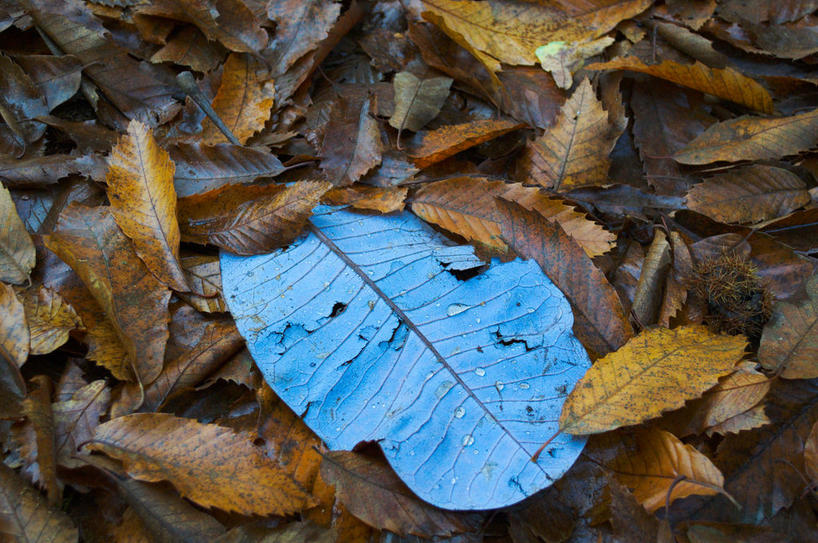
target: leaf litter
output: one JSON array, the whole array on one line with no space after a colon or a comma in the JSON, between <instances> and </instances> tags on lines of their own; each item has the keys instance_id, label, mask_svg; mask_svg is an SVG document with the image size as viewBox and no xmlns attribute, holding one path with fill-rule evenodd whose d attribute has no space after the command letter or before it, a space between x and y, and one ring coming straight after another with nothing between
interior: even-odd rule
<instances>
[{"instance_id":1,"label":"leaf litter","mask_svg":"<svg viewBox=\"0 0 818 543\"><path fill-rule=\"evenodd\" d=\"M0 525L13 541L385 541L402 538L529 542L771 540L813 539L816 441L816 195L815 4L811 2L693 2L634 0L534 3L511 0L332 1L170 0L141 3L12 1L1 10L0 193L0 428L4 465L0 475Z\"/></svg>"}]
</instances>

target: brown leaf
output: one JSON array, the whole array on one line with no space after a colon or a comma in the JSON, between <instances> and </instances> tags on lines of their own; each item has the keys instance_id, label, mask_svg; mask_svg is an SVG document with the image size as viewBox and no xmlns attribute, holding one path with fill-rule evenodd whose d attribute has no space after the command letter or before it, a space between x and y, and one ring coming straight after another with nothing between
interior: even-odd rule
<instances>
[{"instance_id":1,"label":"brown leaf","mask_svg":"<svg viewBox=\"0 0 818 543\"><path fill-rule=\"evenodd\" d=\"M473 54L492 72L500 71L502 63L513 65L530 65L538 62L534 52L539 46L555 41L566 41L579 42L598 37L614 27L622 20L634 16L649 6L650 2L643 0L621 0L613 2L585 2L581 6L563 2L560 6L491 0L485 3L469 0L423 0L423 17L437 25L455 41Z\"/></svg>"},{"instance_id":2,"label":"brown leaf","mask_svg":"<svg viewBox=\"0 0 818 543\"><path fill-rule=\"evenodd\" d=\"M783 0L771 3L760 0L724 0L719 2L718 15L731 22L744 21L752 23L772 22L776 24L795 21L815 11L818 5L814 0Z\"/></svg>"},{"instance_id":3,"label":"brown leaf","mask_svg":"<svg viewBox=\"0 0 818 543\"><path fill-rule=\"evenodd\" d=\"M15 55L14 60L26 73L37 87L46 101L49 111L70 99L80 89L82 65L78 58L70 55L55 56L51 55Z\"/></svg>"},{"instance_id":4,"label":"brown leaf","mask_svg":"<svg viewBox=\"0 0 818 543\"><path fill-rule=\"evenodd\" d=\"M271 79L267 79L259 75L264 69L256 58L245 53L230 53L224 65L220 86L212 102L212 107L236 138L243 144L264 127L265 122L269 119L274 99L274 91ZM228 143L228 139L211 120L207 119L202 124L201 142L207 144Z\"/></svg>"},{"instance_id":5,"label":"brown leaf","mask_svg":"<svg viewBox=\"0 0 818 543\"><path fill-rule=\"evenodd\" d=\"M78 539L78 531L68 516L60 510L49 506L39 492L25 482L10 468L3 463L0 467L0 517L6 534L18 541L30 541L40 543L76 543Z\"/></svg>"},{"instance_id":6,"label":"brown leaf","mask_svg":"<svg viewBox=\"0 0 818 543\"><path fill-rule=\"evenodd\" d=\"M44 97L36 85L21 67L4 54L0 54L0 70L5 75L0 82L0 115L12 131L19 139L22 146L34 142L44 135L45 125L33 119L39 116L48 114L49 110Z\"/></svg>"},{"instance_id":7,"label":"brown leaf","mask_svg":"<svg viewBox=\"0 0 818 543\"><path fill-rule=\"evenodd\" d=\"M322 161L320 165L328 180L337 186L349 185L381 163L383 148L378 122L373 116L375 112L374 97L365 96L361 99L354 98L346 99L342 97L338 99L326 128L321 148Z\"/></svg>"},{"instance_id":8,"label":"brown leaf","mask_svg":"<svg viewBox=\"0 0 818 543\"><path fill-rule=\"evenodd\" d=\"M745 116L718 123L713 125L676 153L672 158L683 164L705 164L718 161L736 162L742 160L754 160L779 158L788 155L794 155L818 145L818 108L808 112L787 117L768 118Z\"/></svg>"},{"instance_id":9,"label":"brown leaf","mask_svg":"<svg viewBox=\"0 0 818 543\"><path fill-rule=\"evenodd\" d=\"M320 474L329 484L335 485L338 498L351 513L373 527L403 535L411 534L426 538L437 536L448 536L455 533L471 531L476 527L479 517L473 514L441 510L423 502L411 492L386 463L374 460L357 453L345 451L325 452Z\"/></svg>"},{"instance_id":10,"label":"brown leaf","mask_svg":"<svg viewBox=\"0 0 818 543\"><path fill-rule=\"evenodd\" d=\"M771 423L765 412L765 405L762 403L744 412L734 416L706 430L706 434L709 438L716 434L722 435L733 434L761 427Z\"/></svg>"},{"instance_id":11,"label":"brown leaf","mask_svg":"<svg viewBox=\"0 0 818 543\"><path fill-rule=\"evenodd\" d=\"M23 305L18 298L13 288L0 281L0 314L4 315L0 323L0 356L18 367L22 366L28 358L30 346L30 334Z\"/></svg>"},{"instance_id":12,"label":"brown leaf","mask_svg":"<svg viewBox=\"0 0 818 543\"><path fill-rule=\"evenodd\" d=\"M575 322L574 331L587 349L599 356L617 349L631 337L633 332L615 290L578 244L557 223L551 222L535 212L527 210L518 204L499 199L497 204L503 216L501 224L502 237L516 252L525 258L533 258L559 289L565 293L575 310Z\"/></svg>"},{"instance_id":13,"label":"brown leaf","mask_svg":"<svg viewBox=\"0 0 818 543\"><path fill-rule=\"evenodd\" d=\"M585 68L589 70L624 70L640 72L728 100L764 113L773 113L772 99L767 90L754 80L729 67L723 69L711 68L697 61L691 65L681 64L671 60L652 65L644 64L638 57L619 57L608 62L591 64Z\"/></svg>"},{"instance_id":14,"label":"brown leaf","mask_svg":"<svg viewBox=\"0 0 818 543\"><path fill-rule=\"evenodd\" d=\"M383 188L357 184L349 187L335 188L330 190L323 195L321 200L331 205L350 205L356 209L377 211L381 213L389 213L403 210L406 197L408 193L408 187L397 187Z\"/></svg>"},{"instance_id":15,"label":"brown leaf","mask_svg":"<svg viewBox=\"0 0 818 543\"><path fill-rule=\"evenodd\" d=\"M183 496L204 507L213 507L249 515L283 515L299 511L310 503L309 496L269 458L253 445L250 437L213 424L205 424L167 414L150 413L129 415L117 418L97 427L94 441L87 445L88 449L100 451L123 462L129 475L137 480L151 482L166 480L172 483Z\"/></svg>"},{"instance_id":16,"label":"brown leaf","mask_svg":"<svg viewBox=\"0 0 818 543\"><path fill-rule=\"evenodd\" d=\"M47 354L57 349L67 341L72 330L82 327L82 323L73 307L62 299L56 292L44 287L37 289L28 289L20 293L30 332L30 354L35 355Z\"/></svg>"},{"instance_id":17,"label":"brown leaf","mask_svg":"<svg viewBox=\"0 0 818 543\"><path fill-rule=\"evenodd\" d=\"M818 246L818 206L796 212L763 226L762 231L784 244L794 249L807 253L814 252Z\"/></svg>"},{"instance_id":18,"label":"brown leaf","mask_svg":"<svg viewBox=\"0 0 818 543\"><path fill-rule=\"evenodd\" d=\"M207 192L227 185L251 182L259 178L275 177L285 170L278 158L264 149L240 146L229 144L203 145L199 143L181 143L168 148L171 158L176 167L173 180L177 196L181 198Z\"/></svg>"},{"instance_id":19,"label":"brown leaf","mask_svg":"<svg viewBox=\"0 0 818 543\"><path fill-rule=\"evenodd\" d=\"M34 470L34 480L39 483L45 488L49 504L56 507L62 499L61 488L57 478L55 427L51 401L52 384L49 378L43 375L36 375L32 379L36 385L23 402L23 412L33 428L34 435L36 466Z\"/></svg>"},{"instance_id":20,"label":"brown leaf","mask_svg":"<svg viewBox=\"0 0 818 543\"><path fill-rule=\"evenodd\" d=\"M267 44L267 35L252 11L241 0L156 0L149 3L136 4L133 8L135 13L158 16L175 20L188 22L197 26L209 39L218 41L231 51L250 53L260 50Z\"/></svg>"},{"instance_id":21,"label":"brown leaf","mask_svg":"<svg viewBox=\"0 0 818 543\"><path fill-rule=\"evenodd\" d=\"M666 274L670 263L670 245L664 232L657 228L654 232L654 236L645 258L634 294L631 310L642 327L655 324L662 301L661 296Z\"/></svg>"},{"instance_id":22,"label":"brown leaf","mask_svg":"<svg viewBox=\"0 0 818 543\"><path fill-rule=\"evenodd\" d=\"M176 197L173 181L175 167L167 152L158 146L150 129L140 121L131 121L127 133L112 150L108 160L109 168L106 178L112 214L122 231L133 241L136 252L151 272L163 283L176 291L188 291L189 287L179 264L179 250L180 236L176 213Z\"/></svg>"},{"instance_id":23,"label":"brown leaf","mask_svg":"<svg viewBox=\"0 0 818 543\"><path fill-rule=\"evenodd\" d=\"M788 379L810 379L818 376L818 275L813 275L808 282L806 288L807 297L798 303L780 302L773 307L772 317L763 330L758 355L760 363L768 370L777 372L782 377Z\"/></svg>"},{"instance_id":24,"label":"brown leaf","mask_svg":"<svg viewBox=\"0 0 818 543\"><path fill-rule=\"evenodd\" d=\"M461 124L444 126L423 134L418 145L409 152L416 166L423 168L444 160L460 152L523 127L521 124L506 120L479 120Z\"/></svg>"},{"instance_id":25,"label":"brown leaf","mask_svg":"<svg viewBox=\"0 0 818 543\"><path fill-rule=\"evenodd\" d=\"M277 185L259 186L229 186L203 194L179 199L179 214L183 240L196 243L215 245L240 255L262 254L290 243L300 234L319 198L329 187L329 183L314 181L302 181L290 186Z\"/></svg>"},{"instance_id":26,"label":"brown leaf","mask_svg":"<svg viewBox=\"0 0 818 543\"><path fill-rule=\"evenodd\" d=\"M185 272L188 283L191 287L191 292L178 295L198 311L210 313L227 311L222 291L221 275L218 256L212 255L193 255L181 257L181 265Z\"/></svg>"},{"instance_id":27,"label":"brown leaf","mask_svg":"<svg viewBox=\"0 0 818 543\"><path fill-rule=\"evenodd\" d=\"M56 184L62 179L73 174L84 175L96 180L104 180L106 168L105 160L97 154L88 154L80 156L57 154L40 156L18 160L8 158L4 159L0 158L0 176L12 187L32 187L41 188Z\"/></svg>"},{"instance_id":28,"label":"brown leaf","mask_svg":"<svg viewBox=\"0 0 818 543\"><path fill-rule=\"evenodd\" d=\"M535 53L543 69L552 74L558 87L562 89L570 89L573 85L573 74L581 68L587 58L600 54L615 41L612 37L606 36L599 39L586 42L574 42L554 41L536 48Z\"/></svg>"},{"instance_id":29,"label":"brown leaf","mask_svg":"<svg viewBox=\"0 0 818 543\"><path fill-rule=\"evenodd\" d=\"M282 74L300 58L318 47L319 43L328 37L330 29L338 18L341 10L341 3L318 0L287 0L267 3L267 16L276 23L276 29L274 37L267 50L270 57L270 64L275 67L274 74Z\"/></svg>"},{"instance_id":30,"label":"brown leaf","mask_svg":"<svg viewBox=\"0 0 818 543\"><path fill-rule=\"evenodd\" d=\"M543 186L556 192L589 185L601 185L607 183L607 174L610 162L608 156L616 140L608 121L608 117L587 78L584 78L563 106L555 125L547 130L541 137L529 143L523 156L520 160L520 167L526 182Z\"/></svg>"},{"instance_id":31,"label":"brown leaf","mask_svg":"<svg viewBox=\"0 0 818 543\"><path fill-rule=\"evenodd\" d=\"M22 221L19 216L16 208L9 192L4 186L0 185L0 281L16 284L22 284L28 279L29 275L35 264L35 250L33 242Z\"/></svg>"},{"instance_id":32,"label":"brown leaf","mask_svg":"<svg viewBox=\"0 0 818 543\"><path fill-rule=\"evenodd\" d=\"M95 429L99 424L101 419L106 413L110 403L111 397L110 389L106 386L105 380L96 380L84 386L72 394L70 398L52 404L57 457L57 461L60 466L71 468L78 468L86 464L76 456L82 454L77 450L80 445L93 438Z\"/></svg>"},{"instance_id":33,"label":"brown leaf","mask_svg":"<svg viewBox=\"0 0 818 543\"><path fill-rule=\"evenodd\" d=\"M600 433L623 426L634 425L659 416L664 411L681 407L686 400L696 398L717 383L718 378L731 372L744 353L747 343L744 337L712 334L705 326L687 326L672 329L654 328L643 331L618 350L598 360L576 385L564 404L560 420L560 430L573 435Z\"/></svg>"},{"instance_id":34,"label":"brown leaf","mask_svg":"<svg viewBox=\"0 0 818 543\"><path fill-rule=\"evenodd\" d=\"M818 423L813 425L813 426L806 440L804 447L804 463L807 475L810 479L812 481L818 480Z\"/></svg>"},{"instance_id":35,"label":"brown leaf","mask_svg":"<svg viewBox=\"0 0 818 543\"><path fill-rule=\"evenodd\" d=\"M154 63L167 62L172 62L179 65L187 66L196 71L208 72L216 68L224 51L216 42L208 40L206 36L195 27L189 26L183 28L172 36L163 47L151 56L150 61Z\"/></svg>"},{"instance_id":36,"label":"brown leaf","mask_svg":"<svg viewBox=\"0 0 818 543\"><path fill-rule=\"evenodd\" d=\"M684 444L672 434L661 430L649 429L638 432L634 440L635 449L621 454L608 465L615 473L620 482L631 489L637 499L649 512L653 512L678 499L696 494L703 495L712 495L725 492L723 488L724 478L716 466L705 456L689 445ZM674 485L678 477L684 477L681 481Z\"/></svg>"},{"instance_id":37,"label":"brown leaf","mask_svg":"<svg viewBox=\"0 0 818 543\"><path fill-rule=\"evenodd\" d=\"M810 197L805 184L798 176L785 169L759 164L755 164L725 172L706 179L692 188L687 195L688 208L708 216L720 222L733 223L756 223L784 215L810 202Z\"/></svg>"},{"instance_id":38,"label":"brown leaf","mask_svg":"<svg viewBox=\"0 0 818 543\"><path fill-rule=\"evenodd\" d=\"M74 203L65 208L61 215L55 232L45 238L46 245L72 267L105 312L127 352L138 379L143 383L149 383L161 372L167 335L167 305L171 292L155 279L131 248L130 242L120 230L107 207L90 208Z\"/></svg>"},{"instance_id":39,"label":"brown leaf","mask_svg":"<svg viewBox=\"0 0 818 543\"><path fill-rule=\"evenodd\" d=\"M449 89L452 83L452 79L445 77L436 77L425 79L421 79L409 72L400 72L394 75L393 81L395 100L395 109L389 121L390 125L400 131L406 129L413 131L418 131L430 121L436 117L449 94Z\"/></svg>"}]
</instances>

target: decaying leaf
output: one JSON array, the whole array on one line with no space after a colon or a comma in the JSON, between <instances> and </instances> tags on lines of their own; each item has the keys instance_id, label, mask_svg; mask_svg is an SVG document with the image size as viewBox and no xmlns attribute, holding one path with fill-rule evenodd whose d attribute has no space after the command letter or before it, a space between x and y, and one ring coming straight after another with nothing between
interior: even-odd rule
<instances>
[{"instance_id":1,"label":"decaying leaf","mask_svg":"<svg viewBox=\"0 0 818 543\"><path fill-rule=\"evenodd\" d=\"M379 126L374 116L374 97L365 96L360 99L352 98L339 98L334 109L335 113L327 124L321 148L322 161L320 166L327 178L333 185L342 186L352 183L381 163L383 148Z\"/></svg>"},{"instance_id":2,"label":"decaying leaf","mask_svg":"<svg viewBox=\"0 0 818 543\"><path fill-rule=\"evenodd\" d=\"M418 131L427 123L436 117L449 94L452 79L447 77L436 77L425 79L421 79L409 72L399 72L394 77L393 83L395 92L395 110L389 121L390 125L400 131L404 129Z\"/></svg>"},{"instance_id":3,"label":"decaying leaf","mask_svg":"<svg viewBox=\"0 0 818 543\"><path fill-rule=\"evenodd\" d=\"M227 310L223 298L221 284L221 274L219 266L218 257L205 255L182 256L180 261L186 275L188 283L191 287L191 292L179 294L183 299L199 311L206 312L223 312Z\"/></svg>"},{"instance_id":4,"label":"decaying leaf","mask_svg":"<svg viewBox=\"0 0 818 543\"><path fill-rule=\"evenodd\" d=\"M284 74L291 65L310 51L318 47L319 43L327 37L333 24L337 20L341 10L341 4L323 0L287 0L267 3L267 16L277 23L275 35L268 48L271 65L275 67L275 74Z\"/></svg>"},{"instance_id":5,"label":"decaying leaf","mask_svg":"<svg viewBox=\"0 0 818 543\"><path fill-rule=\"evenodd\" d=\"M19 367L23 365L27 359L30 348L30 334L24 307L18 298L13 288L0 281L0 312L3 316L0 326L0 356Z\"/></svg>"},{"instance_id":6,"label":"decaying leaf","mask_svg":"<svg viewBox=\"0 0 818 543\"><path fill-rule=\"evenodd\" d=\"M149 383L158 375L162 368L165 345L168 336L167 325L168 316L167 307L171 292L154 278L133 250L128 239L120 230L107 206L91 208L74 203L63 210L54 233L46 237L46 245L68 264L77 273L111 322L126 351L137 376L142 383Z\"/></svg>"},{"instance_id":7,"label":"decaying leaf","mask_svg":"<svg viewBox=\"0 0 818 543\"><path fill-rule=\"evenodd\" d=\"M345 451L326 452L321 463L321 475L324 480L335 487L338 498L350 512L371 526L403 535L411 534L426 538L451 535L460 532L470 531L476 528L478 517L474 515L441 510L418 499L385 463L378 462L356 453Z\"/></svg>"},{"instance_id":8,"label":"decaying leaf","mask_svg":"<svg viewBox=\"0 0 818 543\"><path fill-rule=\"evenodd\" d=\"M521 166L527 183L538 184L556 192L589 185L601 185L607 182L607 175L610 162L608 156L616 140L616 135L609 125L608 118L590 83L586 77L563 106L555 124L539 138L528 144L525 155L521 159Z\"/></svg>"},{"instance_id":9,"label":"decaying leaf","mask_svg":"<svg viewBox=\"0 0 818 543\"><path fill-rule=\"evenodd\" d=\"M139 121L132 121L128 127L128 135L122 138L111 152L107 177L108 193L111 204L111 212L122 231L133 241L136 252L151 272L162 282L174 290L185 291L189 289L179 263L179 250L180 236L176 213L176 197L173 177L175 168L166 151L159 148L149 128Z\"/></svg>"},{"instance_id":10,"label":"decaying leaf","mask_svg":"<svg viewBox=\"0 0 818 543\"><path fill-rule=\"evenodd\" d=\"M443 127L424 133L418 145L410 151L414 163L420 168L424 168L450 157L460 152L522 127L521 123L505 120L479 120L468 123Z\"/></svg>"},{"instance_id":11,"label":"decaying leaf","mask_svg":"<svg viewBox=\"0 0 818 543\"><path fill-rule=\"evenodd\" d=\"M241 255L261 254L285 245L298 236L322 194L331 186L326 182L302 181L291 186L276 185L262 186L228 186L202 194L180 199L179 204L180 223L183 240L203 244L211 244Z\"/></svg>"},{"instance_id":12,"label":"decaying leaf","mask_svg":"<svg viewBox=\"0 0 818 543\"><path fill-rule=\"evenodd\" d=\"M648 65L635 57L620 57L607 62L591 64L585 67L589 70L624 70L640 72L728 100L735 102L764 113L773 113L772 99L767 90L754 80L729 67L721 69L711 68L698 61L691 65L681 64L671 60L667 60L659 64Z\"/></svg>"},{"instance_id":13,"label":"decaying leaf","mask_svg":"<svg viewBox=\"0 0 818 543\"><path fill-rule=\"evenodd\" d=\"M20 294L25 311L26 318L30 332L30 354L37 355L50 353L62 345L68 340L69 334L72 330L82 327L82 323L75 310L55 292L45 287L37 289L27 289Z\"/></svg>"},{"instance_id":14,"label":"decaying leaf","mask_svg":"<svg viewBox=\"0 0 818 543\"><path fill-rule=\"evenodd\" d=\"M299 511L311 502L309 496L254 445L250 436L237 434L226 428L160 413L144 413L116 418L97 427L94 440L87 445L88 449L102 452L121 461L130 476L140 481L153 482L165 480L171 482L183 496L204 507L217 507L221 509L251 515L286 514Z\"/></svg>"},{"instance_id":15,"label":"decaying leaf","mask_svg":"<svg viewBox=\"0 0 818 543\"><path fill-rule=\"evenodd\" d=\"M564 89L570 89L573 84L573 75L584 63L587 58L599 54L615 40L611 37L607 36L593 41L582 43L558 41L548 43L537 48L535 53L543 69L551 73L558 87Z\"/></svg>"},{"instance_id":16,"label":"decaying leaf","mask_svg":"<svg viewBox=\"0 0 818 543\"><path fill-rule=\"evenodd\" d=\"M666 273L670 264L670 245L664 232L657 229L654 233L653 239L644 260L638 282L635 289L631 309L638 322L644 327L655 323L662 300L661 295Z\"/></svg>"},{"instance_id":17,"label":"decaying leaf","mask_svg":"<svg viewBox=\"0 0 818 543\"><path fill-rule=\"evenodd\" d=\"M35 248L30 236L18 214L8 189L0 184L0 281L15 284L21 284L26 281L35 263Z\"/></svg>"},{"instance_id":18,"label":"decaying leaf","mask_svg":"<svg viewBox=\"0 0 818 543\"><path fill-rule=\"evenodd\" d=\"M799 302L780 302L773 307L772 317L763 330L759 352L759 360L766 369L779 373L783 378L794 379L810 379L818 376L818 275L813 275L806 286L806 298Z\"/></svg>"},{"instance_id":19,"label":"decaying leaf","mask_svg":"<svg viewBox=\"0 0 818 543\"><path fill-rule=\"evenodd\" d=\"M695 494L702 495L712 495L725 492L723 488L724 478L716 466L704 455L691 446L683 443L671 433L662 430L648 429L639 432L634 440L635 450L628 450L616 458L609 465L621 482L632 490L636 498L649 512L653 512L678 499Z\"/></svg>"},{"instance_id":20,"label":"decaying leaf","mask_svg":"<svg viewBox=\"0 0 818 543\"><path fill-rule=\"evenodd\" d=\"M810 202L810 197L805 184L798 176L785 169L758 164L735 169L709 178L693 187L687 194L688 208L709 216L721 222L734 223L754 223L782 216Z\"/></svg>"},{"instance_id":21,"label":"decaying leaf","mask_svg":"<svg viewBox=\"0 0 818 543\"><path fill-rule=\"evenodd\" d=\"M266 79L258 74L264 74L265 69L258 59L245 53L230 53L224 66L220 86L212 103L212 107L228 128L242 144L264 127L264 123L269 119L274 100L274 89L271 79ZM209 118L203 123L201 141L206 144L224 143L230 141Z\"/></svg>"},{"instance_id":22,"label":"decaying leaf","mask_svg":"<svg viewBox=\"0 0 818 543\"><path fill-rule=\"evenodd\" d=\"M736 162L742 160L776 159L784 156L797 154L812 148L818 143L818 109L788 117L768 118L745 116L715 124L706 130L673 156L675 160L683 164L705 164L718 161Z\"/></svg>"},{"instance_id":23,"label":"decaying leaf","mask_svg":"<svg viewBox=\"0 0 818 543\"><path fill-rule=\"evenodd\" d=\"M54 543L75 543L78 539L78 531L68 516L61 510L48 505L43 496L3 463L0 467L0 518L3 522L3 532L18 541L30 541Z\"/></svg>"},{"instance_id":24,"label":"decaying leaf","mask_svg":"<svg viewBox=\"0 0 818 543\"><path fill-rule=\"evenodd\" d=\"M381 188L364 185L356 185L351 187L343 187L331 189L322 196L321 201L333 205L351 205L354 209L371 210L387 213L403 210L406 197L408 193L408 188L404 187Z\"/></svg>"},{"instance_id":25,"label":"decaying leaf","mask_svg":"<svg viewBox=\"0 0 818 543\"><path fill-rule=\"evenodd\" d=\"M731 372L744 354L747 342L744 337L712 334L706 327L689 325L673 329L655 328L643 331L618 350L597 361L576 386L565 403L560 420L560 430L573 434L589 434L602 432L625 426L634 425L659 416L662 412L682 406L685 400L696 398L716 383L718 378Z\"/></svg>"}]
</instances>

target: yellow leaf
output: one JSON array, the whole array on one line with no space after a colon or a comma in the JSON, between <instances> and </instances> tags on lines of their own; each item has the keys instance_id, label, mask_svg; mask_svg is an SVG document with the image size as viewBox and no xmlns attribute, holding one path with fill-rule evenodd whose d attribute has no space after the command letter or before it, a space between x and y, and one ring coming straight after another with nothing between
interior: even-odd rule
<instances>
[{"instance_id":1,"label":"yellow leaf","mask_svg":"<svg viewBox=\"0 0 818 543\"><path fill-rule=\"evenodd\" d=\"M106 179L112 214L120 228L134 243L135 250L151 272L163 283L177 291L190 290L179 262L180 231L176 217L177 200L173 182L175 167L167 152L158 147L150 129L140 121L132 121L128 127L128 132L111 151Z\"/></svg>"},{"instance_id":2,"label":"yellow leaf","mask_svg":"<svg viewBox=\"0 0 818 543\"><path fill-rule=\"evenodd\" d=\"M586 59L595 55L600 54L603 50L614 42L614 37L606 36L597 40L581 43L559 41L551 42L536 49L535 53L543 69L552 74L558 87L569 90L573 84L573 74L582 67Z\"/></svg>"},{"instance_id":3,"label":"yellow leaf","mask_svg":"<svg viewBox=\"0 0 818 543\"><path fill-rule=\"evenodd\" d=\"M221 83L212 103L212 107L225 124L243 145L251 136L263 128L270 115L274 100L274 92L271 79L260 78L257 74L266 70L256 59L246 53L231 53L224 65ZM202 143L208 144L225 143L229 139L208 119L202 123Z\"/></svg>"},{"instance_id":4,"label":"yellow leaf","mask_svg":"<svg viewBox=\"0 0 818 543\"><path fill-rule=\"evenodd\" d=\"M765 113L773 113L772 100L767 90L754 80L728 67L723 69L711 68L698 61L693 64L687 65L668 60L659 64L647 65L636 57L620 57L607 62L590 64L585 68L589 70L625 70L643 73L734 102Z\"/></svg>"},{"instance_id":5,"label":"yellow leaf","mask_svg":"<svg viewBox=\"0 0 818 543\"><path fill-rule=\"evenodd\" d=\"M818 145L818 108L801 114L778 118L768 118L745 116L712 125L673 156L674 160L683 164L699 165L720 161L736 162L743 160L777 159L789 155L794 155Z\"/></svg>"},{"instance_id":6,"label":"yellow leaf","mask_svg":"<svg viewBox=\"0 0 818 543\"><path fill-rule=\"evenodd\" d=\"M30 330L30 354L39 355L50 353L62 345L67 341L71 330L82 327L82 323L73 307L63 300L59 294L45 287L37 289L28 289L22 292L21 296Z\"/></svg>"},{"instance_id":7,"label":"yellow leaf","mask_svg":"<svg viewBox=\"0 0 818 543\"><path fill-rule=\"evenodd\" d=\"M7 361L12 362L18 367L22 366L28 358L30 337L23 304L18 299L12 287L0 282L0 313L2 317L0 321L0 356L4 357Z\"/></svg>"},{"instance_id":8,"label":"yellow leaf","mask_svg":"<svg viewBox=\"0 0 818 543\"><path fill-rule=\"evenodd\" d=\"M204 424L192 419L179 418L169 414L146 413L118 417L97 427L94 440L86 448L100 451L123 462L128 474L135 479L148 482L169 481L178 489L181 495L204 507L215 507L248 515L284 515L300 511L312 503L309 495L270 458L254 445L250 436L234 433L231 429L212 424Z\"/></svg>"},{"instance_id":9,"label":"yellow leaf","mask_svg":"<svg viewBox=\"0 0 818 543\"><path fill-rule=\"evenodd\" d=\"M684 444L672 434L662 430L648 429L638 433L635 439L635 450L628 450L616 457L608 466L615 472L620 482L631 489L639 502L651 513L678 499L692 495L714 495L720 493L727 495L723 488L724 477L715 465L704 455L689 445Z\"/></svg>"},{"instance_id":10,"label":"yellow leaf","mask_svg":"<svg viewBox=\"0 0 818 543\"><path fill-rule=\"evenodd\" d=\"M575 435L594 434L625 426L634 425L659 416L665 411L681 407L686 400L697 398L717 383L718 378L731 372L744 354L747 343L743 336L716 335L703 326L689 325L673 329L656 328L643 331L617 350L598 360L577 384L565 402L560 419L560 431Z\"/></svg>"},{"instance_id":11,"label":"yellow leaf","mask_svg":"<svg viewBox=\"0 0 818 543\"><path fill-rule=\"evenodd\" d=\"M610 162L608 156L616 140L616 135L609 124L608 117L587 78L577 86L573 94L565 103L555 124L540 137L529 144L521 160L522 168L529 183L536 184L555 191L562 191L589 185L601 185L607 182L607 174Z\"/></svg>"},{"instance_id":12,"label":"yellow leaf","mask_svg":"<svg viewBox=\"0 0 818 543\"><path fill-rule=\"evenodd\" d=\"M0 281L15 284L22 284L27 280L31 271L35 264L35 246L18 213L9 191L0 183Z\"/></svg>"},{"instance_id":13,"label":"yellow leaf","mask_svg":"<svg viewBox=\"0 0 818 543\"><path fill-rule=\"evenodd\" d=\"M600 36L616 26L621 20L629 18L641 12L652 3L648 0L599 0L583 2L581 6L566 2L559 7L515 0L490 0L483 2L468 0L423 0L423 17L438 26L456 42L465 48L483 63L492 73L500 70L502 63L513 65L531 65L537 62L535 51L540 45L555 41L586 41Z\"/></svg>"}]
</instances>

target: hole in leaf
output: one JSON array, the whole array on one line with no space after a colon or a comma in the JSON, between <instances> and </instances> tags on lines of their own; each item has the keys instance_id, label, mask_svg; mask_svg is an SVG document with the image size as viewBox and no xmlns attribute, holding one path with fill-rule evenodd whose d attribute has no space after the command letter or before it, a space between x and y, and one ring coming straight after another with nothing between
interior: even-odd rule
<instances>
[{"instance_id":1,"label":"hole in leaf","mask_svg":"<svg viewBox=\"0 0 818 543\"><path fill-rule=\"evenodd\" d=\"M345 311L348 305L341 302L336 302L333 306L332 310L330 314L330 318L333 318L339 315Z\"/></svg>"}]
</instances>

